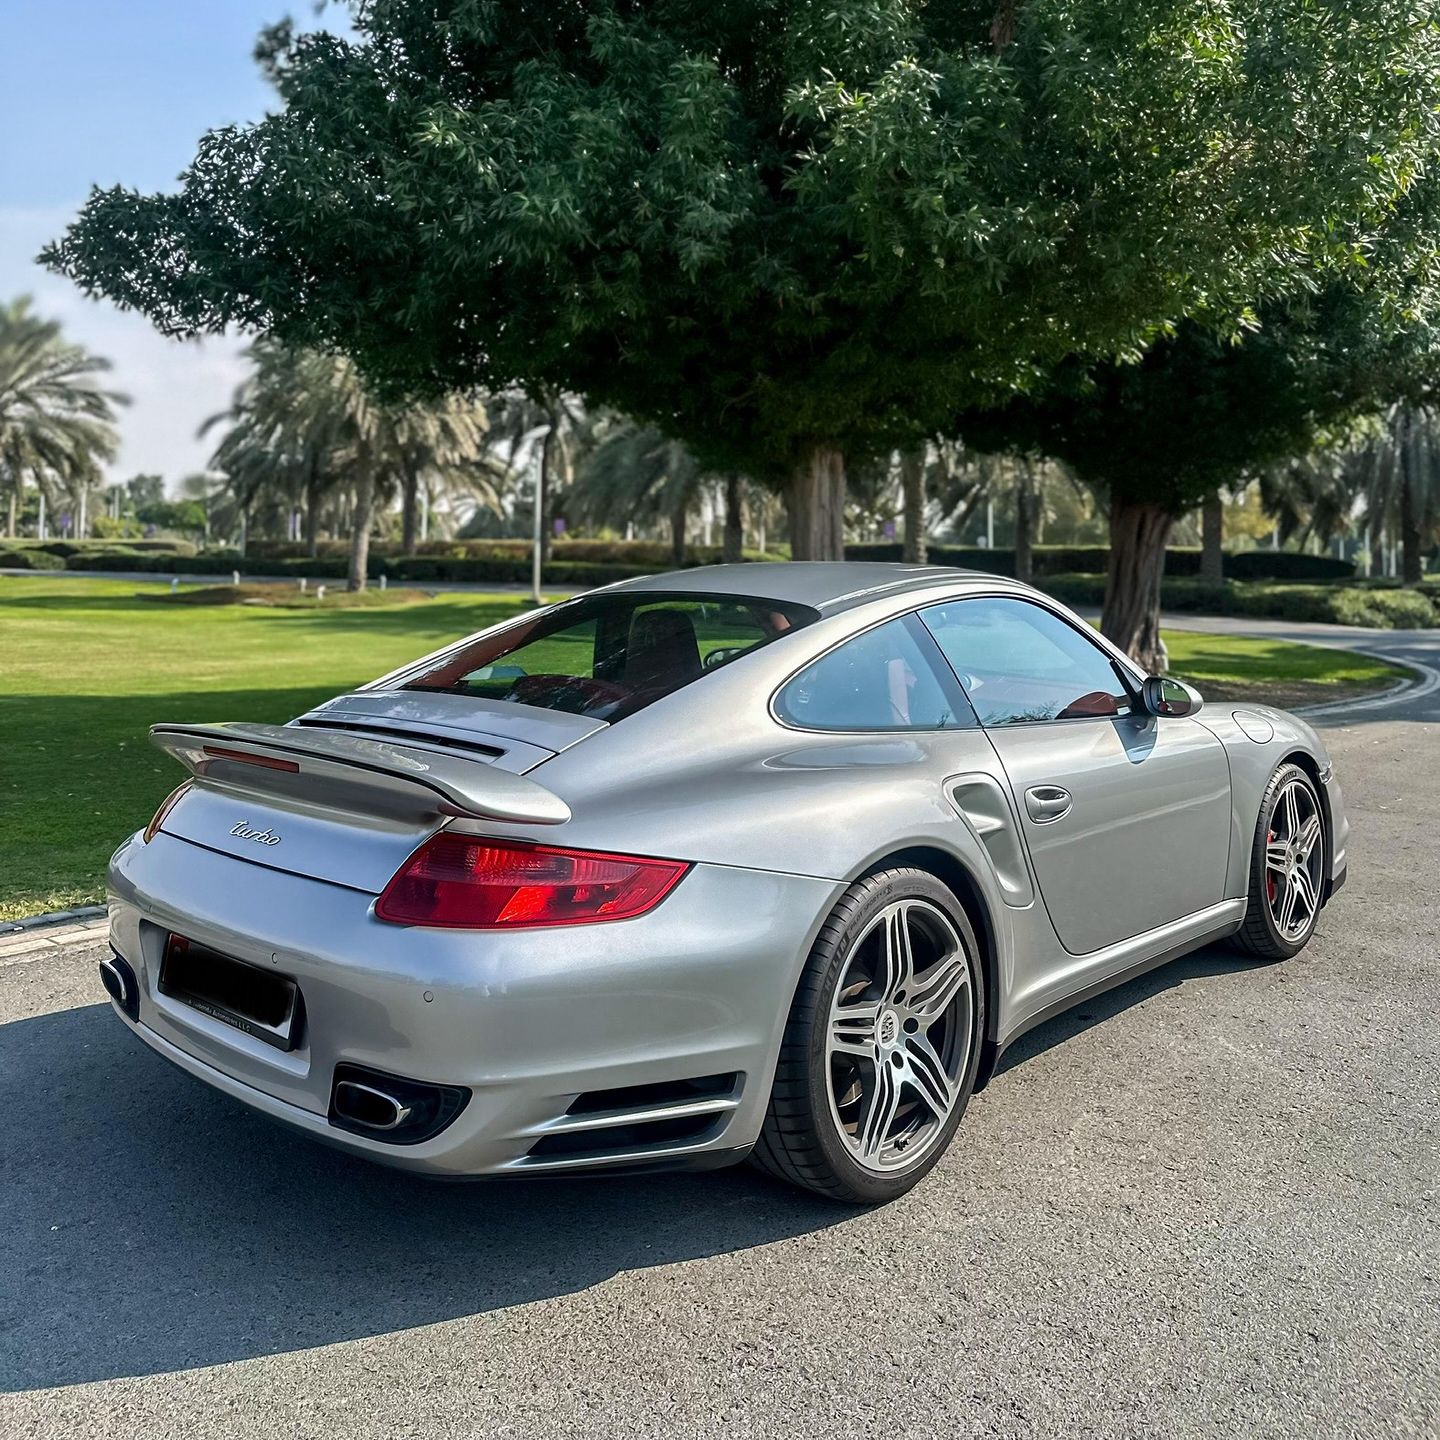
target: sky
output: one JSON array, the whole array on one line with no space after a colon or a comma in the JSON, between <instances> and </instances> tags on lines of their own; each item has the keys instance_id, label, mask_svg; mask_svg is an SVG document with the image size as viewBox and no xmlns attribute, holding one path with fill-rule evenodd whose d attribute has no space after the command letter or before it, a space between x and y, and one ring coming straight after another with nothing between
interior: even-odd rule
<instances>
[{"instance_id":1,"label":"sky","mask_svg":"<svg viewBox=\"0 0 1440 1440\"><path fill-rule=\"evenodd\" d=\"M67 336L113 361L109 384L132 398L121 419L121 446L111 477L159 472L172 487L183 475L202 469L214 443L195 436L201 422L226 407L245 370L242 336L181 343L160 337L143 317L86 299L72 284L33 263L37 251L66 227L93 185L121 185L146 191L173 189L202 132L226 124L258 119L274 99L250 57L261 27L291 13L306 24L342 25L342 12L334 5L318 22L309 0L0 0L0 49L5 55L5 79L0 88L0 299L30 293L40 314L62 321Z\"/></svg>"}]
</instances>

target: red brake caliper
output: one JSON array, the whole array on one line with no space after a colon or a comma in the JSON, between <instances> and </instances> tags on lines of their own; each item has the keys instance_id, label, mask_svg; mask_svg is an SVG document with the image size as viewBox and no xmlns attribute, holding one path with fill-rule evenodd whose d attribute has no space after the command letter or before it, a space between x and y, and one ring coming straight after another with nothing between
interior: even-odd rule
<instances>
[{"instance_id":1,"label":"red brake caliper","mask_svg":"<svg viewBox=\"0 0 1440 1440\"><path fill-rule=\"evenodd\" d=\"M1276 893L1276 883L1272 872L1267 863L1266 876L1267 898L1273 904ZM1274 830L1268 830L1267 845L1274 843L1276 836Z\"/></svg>"}]
</instances>

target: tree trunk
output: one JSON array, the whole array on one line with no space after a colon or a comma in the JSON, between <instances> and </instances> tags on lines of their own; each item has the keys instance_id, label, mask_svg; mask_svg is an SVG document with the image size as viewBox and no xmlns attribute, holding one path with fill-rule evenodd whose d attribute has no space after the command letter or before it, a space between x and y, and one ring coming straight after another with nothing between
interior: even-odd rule
<instances>
[{"instance_id":1,"label":"tree trunk","mask_svg":"<svg viewBox=\"0 0 1440 1440\"><path fill-rule=\"evenodd\" d=\"M1401 576L1404 585L1414 585L1422 582L1424 571L1424 542L1420 515L1421 507L1417 502L1416 488L1411 455L1407 454L1401 467L1400 508L1400 533L1402 553Z\"/></svg>"},{"instance_id":2,"label":"tree trunk","mask_svg":"<svg viewBox=\"0 0 1440 1440\"><path fill-rule=\"evenodd\" d=\"M9 496L7 534L10 539L16 538L18 480L11 489Z\"/></svg>"},{"instance_id":3,"label":"tree trunk","mask_svg":"<svg viewBox=\"0 0 1440 1440\"><path fill-rule=\"evenodd\" d=\"M402 536L400 553L407 556L414 554L417 539L418 519L418 476L407 467L402 476Z\"/></svg>"},{"instance_id":4,"label":"tree trunk","mask_svg":"<svg viewBox=\"0 0 1440 1440\"><path fill-rule=\"evenodd\" d=\"M1032 538L1033 516L1033 472L1029 459L1020 461L1015 500L1015 533L1014 548L1015 578L1025 583L1031 583L1033 574Z\"/></svg>"},{"instance_id":5,"label":"tree trunk","mask_svg":"<svg viewBox=\"0 0 1440 1440\"><path fill-rule=\"evenodd\" d=\"M319 476L312 465L311 472L306 478L305 529L305 540L307 553L312 559L318 555L318 538L321 503L320 483Z\"/></svg>"},{"instance_id":6,"label":"tree trunk","mask_svg":"<svg viewBox=\"0 0 1440 1440\"><path fill-rule=\"evenodd\" d=\"M743 487L740 476L732 472L725 477L725 508L722 559L725 563L737 563L743 560L744 524L744 510Z\"/></svg>"},{"instance_id":7,"label":"tree trunk","mask_svg":"<svg viewBox=\"0 0 1440 1440\"><path fill-rule=\"evenodd\" d=\"M904 539L903 558L907 563L922 565L927 563L925 460L927 450L923 445L901 454L900 462L904 524Z\"/></svg>"},{"instance_id":8,"label":"tree trunk","mask_svg":"<svg viewBox=\"0 0 1440 1440\"><path fill-rule=\"evenodd\" d=\"M352 526L347 588L352 592L365 591L368 581L368 565L371 525L373 517L375 490L374 476L367 457L361 460L352 516Z\"/></svg>"},{"instance_id":9,"label":"tree trunk","mask_svg":"<svg viewBox=\"0 0 1440 1440\"><path fill-rule=\"evenodd\" d=\"M686 555L687 506L682 502L672 510L670 519L671 533L672 568L678 569L684 566Z\"/></svg>"},{"instance_id":10,"label":"tree trunk","mask_svg":"<svg viewBox=\"0 0 1440 1440\"><path fill-rule=\"evenodd\" d=\"M842 560L844 556L845 469L843 453L835 445L818 445L796 466L787 489L787 500L792 560Z\"/></svg>"},{"instance_id":11,"label":"tree trunk","mask_svg":"<svg viewBox=\"0 0 1440 1440\"><path fill-rule=\"evenodd\" d=\"M1200 566L1200 575L1203 581L1221 583L1224 577L1223 534L1223 501L1218 494L1206 501L1202 508L1202 550Z\"/></svg>"},{"instance_id":12,"label":"tree trunk","mask_svg":"<svg viewBox=\"0 0 1440 1440\"><path fill-rule=\"evenodd\" d=\"M1106 593L1101 625L1102 633L1151 674L1164 674L1169 660L1160 635L1160 597L1166 546L1176 517L1161 507L1151 504L1123 501L1117 497L1111 501L1110 548Z\"/></svg>"}]
</instances>

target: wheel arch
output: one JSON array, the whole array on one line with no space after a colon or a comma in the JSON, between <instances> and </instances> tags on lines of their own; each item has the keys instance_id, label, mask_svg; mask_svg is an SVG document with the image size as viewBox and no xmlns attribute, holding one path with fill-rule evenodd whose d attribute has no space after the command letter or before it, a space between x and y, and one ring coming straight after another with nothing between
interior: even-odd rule
<instances>
[{"instance_id":1,"label":"wheel arch","mask_svg":"<svg viewBox=\"0 0 1440 1440\"><path fill-rule=\"evenodd\" d=\"M977 1092L989 1081L998 1060L998 1030L1000 969L998 939L994 918L981 886L969 866L952 852L935 845L913 845L892 851L870 863L856 879L894 868L914 868L927 872L947 886L961 904L980 944L986 999L985 1032L975 1086Z\"/></svg>"}]
</instances>

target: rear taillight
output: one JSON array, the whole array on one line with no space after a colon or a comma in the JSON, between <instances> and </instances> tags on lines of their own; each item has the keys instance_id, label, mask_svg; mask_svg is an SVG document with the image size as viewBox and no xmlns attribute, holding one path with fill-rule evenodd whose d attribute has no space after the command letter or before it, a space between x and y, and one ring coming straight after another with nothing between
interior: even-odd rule
<instances>
[{"instance_id":1,"label":"rear taillight","mask_svg":"<svg viewBox=\"0 0 1440 1440\"><path fill-rule=\"evenodd\" d=\"M480 929L569 925L634 918L655 908L690 868L681 862L494 840L444 831L424 844L391 880L375 905L376 917L392 923L433 927Z\"/></svg>"},{"instance_id":2,"label":"rear taillight","mask_svg":"<svg viewBox=\"0 0 1440 1440\"><path fill-rule=\"evenodd\" d=\"M148 844L160 829L165 819L179 799L190 789L193 782L187 780L175 788L161 804L142 833L142 842Z\"/></svg>"}]
</instances>

